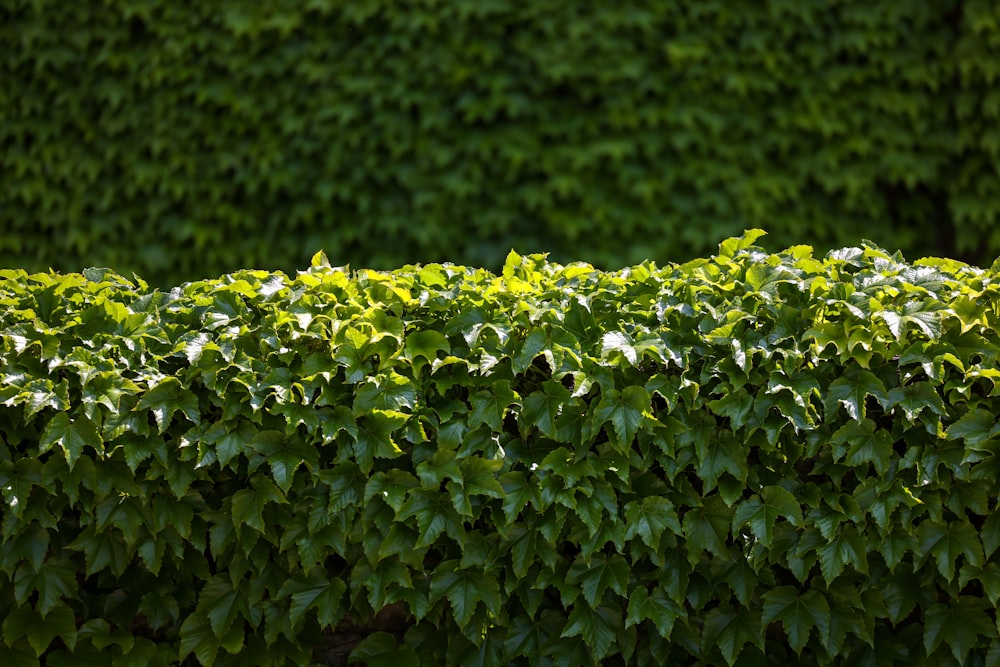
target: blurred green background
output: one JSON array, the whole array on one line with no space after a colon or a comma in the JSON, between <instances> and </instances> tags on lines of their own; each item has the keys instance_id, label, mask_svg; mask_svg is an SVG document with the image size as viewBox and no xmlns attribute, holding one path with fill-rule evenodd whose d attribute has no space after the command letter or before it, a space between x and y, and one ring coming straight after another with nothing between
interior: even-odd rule
<instances>
[{"instance_id":1,"label":"blurred green background","mask_svg":"<svg viewBox=\"0 0 1000 667\"><path fill-rule=\"evenodd\" d=\"M509 248L612 268L646 259L679 261L713 252L720 240L754 226L769 230L768 248L811 243L819 252L867 239L908 256L944 255L987 266L1000 252L1000 125L1000 3L989 1L889 0L657 0L609 3L562 0L274 0L184 3L173 0L5 0L0 9L0 266L73 271L92 265L109 266L162 285L208 277L243 267L296 270L321 248L335 264L387 269L413 262L450 261L497 269Z\"/></svg>"}]
</instances>

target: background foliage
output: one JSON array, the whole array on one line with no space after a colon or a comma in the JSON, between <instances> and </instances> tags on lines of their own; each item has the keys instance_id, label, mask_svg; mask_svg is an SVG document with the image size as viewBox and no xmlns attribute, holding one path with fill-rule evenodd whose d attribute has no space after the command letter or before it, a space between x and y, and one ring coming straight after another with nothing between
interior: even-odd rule
<instances>
[{"instance_id":1,"label":"background foliage","mask_svg":"<svg viewBox=\"0 0 1000 667\"><path fill-rule=\"evenodd\" d=\"M453 261L495 269L508 248L549 252L560 261L583 259L611 269L646 258L681 259L706 254L717 240L750 226L767 227L781 246L807 241L821 250L867 238L908 253L966 258L987 266L1000 251L998 166L1000 95L1000 6L988 0L929 0L922 2L648 0L616 4L538 0L527 4L503 0L277 0L237 3L140 0L69 3L58 0L7 0L0 7L0 266L72 270L103 264L165 285L245 267L292 270L322 247L338 262L385 269L416 261Z\"/></svg>"},{"instance_id":2,"label":"background foliage","mask_svg":"<svg viewBox=\"0 0 1000 667\"><path fill-rule=\"evenodd\" d=\"M389 273L331 268L321 255L298 276L246 271L161 292L100 269L69 275L0 271L0 631L0 664L7 666L304 665L344 659L344 634L352 659L370 666L538 666L1000 664L1000 509L998 505L1000 384L1000 262L984 271L949 260L904 261L873 246L845 248L818 260L805 245L772 256L753 245L757 231L722 243L717 256L660 268L649 262L613 273L511 254L500 275L459 266L411 266Z\"/></svg>"}]
</instances>

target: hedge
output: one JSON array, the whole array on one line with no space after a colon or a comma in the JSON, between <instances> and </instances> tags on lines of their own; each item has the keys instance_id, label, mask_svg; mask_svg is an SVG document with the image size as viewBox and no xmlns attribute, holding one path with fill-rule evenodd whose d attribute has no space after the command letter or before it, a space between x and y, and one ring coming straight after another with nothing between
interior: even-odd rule
<instances>
[{"instance_id":1,"label":"hedge","mask_svg":"<svg viewBox=\"0 0 1000 667\"><path fill-rule=\"evenodd\" d=\"M453 265L408 266L389 272L331 267L322 254L296 276L247 270L162 291L98 268L79 274L0 272L0 485L3 496L0 554L3 665L304 665L357 663L370 665L530 665L997 664L1000 659L1000 513L998 509L1000 262L987 271L942 258L909 263L870 244L837 250L817 259L806 245L768 255L753 232L722 242L717 255L681 265L645 263L612 273L511 252L501 274Z\"/></svg>"},{"instance_id":2,"label":"hedge","mask_svg":"<svg viewBox=\"0 0 1000 667\"><path fill-rule=\"evenodd\" d=\"M681 261L711 253L715 242L749 227L767 227L780 247L807 242L822 252L866 238L913 256L942 255L986 266L1000 254L997 115L1000 108L1000 6L989 1L928 0L923 2L648 0L617 5L541 0L526 5L505 0L368 0L352 2L180 3L164 0L67 3L60 0L12 0L0 6L0 233L0 266L73 272L94 264L134 272L160 287L247 267L293 272L321 247L338 263L384 270L415 262L449 261L497 270L510 246L611 269L648 259Z\"/></svg>"}]
</instances>

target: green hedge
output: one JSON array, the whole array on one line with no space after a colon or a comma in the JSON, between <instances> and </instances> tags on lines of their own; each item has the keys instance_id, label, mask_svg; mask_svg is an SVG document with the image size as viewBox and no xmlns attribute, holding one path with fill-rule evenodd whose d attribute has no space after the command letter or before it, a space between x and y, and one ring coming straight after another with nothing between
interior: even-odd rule
<instances>
[{"instance_id":1,"label":"green hedge","mask_svg":"<svg viewBox=\"0 0 1000 667\"><path fill-rule=\"evenodd\" d=\"M723 242L717 256L660 268L649 262L613 273L511 253L501 275L450 265L409 266L390 273L331 268L320 255L299 275L246 271L161 292L97 268L81 275L0 271L0 483L3 497L0 551L1 664L7 665L342 665L346 655L366 665L715 665L998 664L1000 582L1000 387L1000 262L987 272L947 259L910 264L871 245L839 250L817 260L806 245L769 255L754 245L756 231Z\"/></svg>"},{"instance_id":2,"label":"green hedge","mask_svg":"<svg viewBox=\"0 0 1000 667\"><path fill-rule=\"evenodd\" d=\"M159 286L247 267L292 271L325 247L336 263L386 269L413 262L450 261L497 269L509 247L614 268L648 259L679 261L711 253L715 241L750 227L767 227L781 246L807 241L821 252L865 238L912 256L947 256L987 266L1000 252L997 115L1000 109L1000 5L984 0L785 2L647 1L610 6L560 0L379 1L279 0L263 3L13 0L0 6L0 266L73 271L96 264L136 272Z\"/></svg>"}]
</instances>

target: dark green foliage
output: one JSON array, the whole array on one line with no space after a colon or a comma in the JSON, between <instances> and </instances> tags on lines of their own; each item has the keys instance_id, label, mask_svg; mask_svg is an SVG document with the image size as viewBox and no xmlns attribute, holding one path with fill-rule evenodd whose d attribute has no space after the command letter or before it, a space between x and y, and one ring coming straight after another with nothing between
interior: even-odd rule
<instances>
[{"instance_id":1,"label":"dark green foliage","mask_svg":"<svg viewBox=\"0 0 1000 667\"><path fill-rule=\"evenodd\" d=\"M1000 8L990 1L927 0L918 2L649 0L620 4L533 0L369 0L346 3L320 0L257 3L13 0L0 9L0 265L35 270L111 266L163 285L246 267L291 271L322 246L339 263L388 269L416 261L452 261L496 269L507 248L550 252L556 260L582 259L610 269L645 259L680 260L708 253L714 240L753 226L767 227L780 245L806 241L821 251L865 238L909 254L962 257L987 266L1000 251L998 169L1000 94Z\"/></svg>"},{"instance_id":2,"label":"dark green foliage","mask_svg":"<svg viewBox=\"0 0 1000 667\"><path fill-rule=\"evenodd\" d=\"M716 257L660 268L650 262L613 273L511 253L501 275L450 265L408 266L391 273L331 268L321 256L295 277L248 270L161 293L102 270L67 275L0 271L0 610L0 665L340 665L347 652L366 665L717 665L996 664L999 653L1000 529L998 506L1000 263L985 271L950 260L904 261L871 245L837 251L820 260L804 245L771 256L753 245L757 231L723 242Z\"/></svg>"}]
</instances>

